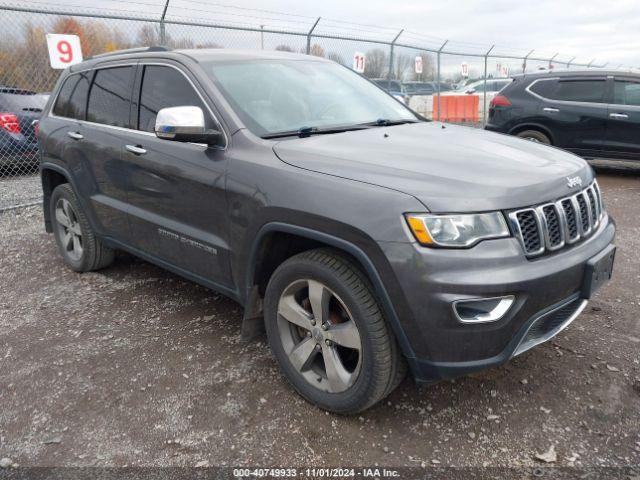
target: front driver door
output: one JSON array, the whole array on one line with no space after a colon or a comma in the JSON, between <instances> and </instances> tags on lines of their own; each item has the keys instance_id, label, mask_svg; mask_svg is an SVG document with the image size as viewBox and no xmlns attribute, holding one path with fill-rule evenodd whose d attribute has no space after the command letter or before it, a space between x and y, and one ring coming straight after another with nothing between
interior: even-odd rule
<instances>
[{"instance_id":1,"label":"front driver door","mask_svg":"<svg viewBox=\"0 0 640 480\"><path fill-rule=\"evenodd\" d=\"M128 132L122 146L122 159L127 164L128 178L128 198L131 228L134 246L146 253L184 271L223 286L230 286L229 249L227 241L227 208L225 190L225 176L227 165L224 143L217 147L159 139L154 132L156 115L160 109L175 106L199 106L205 114L207 128L220 129L210 109L185 72L174 65L141 64L136 82L139 87L134 102L134 131Z\"/></svg>"}]
</instances>

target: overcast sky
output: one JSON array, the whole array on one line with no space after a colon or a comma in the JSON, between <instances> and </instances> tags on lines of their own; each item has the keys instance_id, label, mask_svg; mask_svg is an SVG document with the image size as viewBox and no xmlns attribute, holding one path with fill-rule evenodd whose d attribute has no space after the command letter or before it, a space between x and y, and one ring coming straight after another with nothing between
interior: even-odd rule
<instances>
[{"instance_id":1,"label":"overcast sky","mask_svg":"<svg viewBox=\"0 0 640 480\"><path fill-rule=\"evenodd\" d=\"M411 0L400 1L382 0L324 0L320 2L294 2L286 0L234 0L235 5L256 8L266 8L308 15L315 15L361 23L401 28L441 38L487 45L495 44L527 51L532 49L552 55L558 51L570 58L576 56L587 61L595 57L601 61L609 61L614 67L621 63L640 67L640 0L615 0L606 2L591 0Z\"/></svg>"},{"instance_id":2,"label":"overcast sky","mask_svg":"<svg viewBox=\"0 0 640 480\"><path fill-rule=\"evenodd\" d=\"M496 52L524 54L535 48L535 55L550 56L557 52L562 54L557 58L567 61L576 55L578 61L587 62L594 58L601 64L607 62L614 68L620 65L640 67L640 0L615 0L606 2L591 0L409 0L402 1L384 0L332 0L310 1L272 0L218 0L214 3L203 0L170 0L169 15L207 20L302 29L313 23L313 17L323 16L324 33L344 33L349 31L363 37L369 36L392 38L395 32L404 27L408 32L401 37L402 42L433 47L446 38L453 41L451 48L458 50L465 49L477 52L496 44ZM57 0L53 3L44 1L26 0L21 4L47 5L51 8L61 5L109 8L119 11L132 10L149 14L162 10L163 0L95 0L88 2L81 0ZM340 22L351 22L357 26Z\"/></svg>"}]
</instances>

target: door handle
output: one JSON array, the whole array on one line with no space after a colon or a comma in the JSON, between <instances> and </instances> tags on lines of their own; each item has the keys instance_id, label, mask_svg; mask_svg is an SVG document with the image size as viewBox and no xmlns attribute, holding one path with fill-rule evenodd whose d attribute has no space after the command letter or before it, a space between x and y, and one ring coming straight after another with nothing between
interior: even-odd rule
<instances>
[{"instance_id":1,"label":"door handle","mask_svg":"<svg viewBox=\"0 0 640 480\"><path fill-rule=\"evenodd\" d=\"M80 140L84 138L83 135L78 132L70 131L66 133L69 137L75 140Z\"/></svg>"},{"instance_id":2,"label":"door handle","mask_svg":"<svg viewBox=\"0 0 640 480\"><path fill-rule=\"evenodd\" d=\"M627 119L629 118L627 114L613 113L611 113L609 114L610 118L621 119Z\"/></svg>"},{"instance_id":3,"label":"door handle","mask_svg":"<svg viewBox=\"0 0 640 480\"><path fill-rule=\"evenodd\" d=\"M131 145L126 145L125 148L128 151L136 155L141 155L146 154L147 150L139 146Z\"/></svg>"},{"instance_id":4,"label":"door handle","mask_svg":"<svg viewBox=\"0 0 640 480\"><path fill-rule=\"evenodd\" d=\"M545 107L544 109L543 107L543 111L553 113L558 113L560 110L556 108L549 107Z\"/></svg>"}]
</instances>

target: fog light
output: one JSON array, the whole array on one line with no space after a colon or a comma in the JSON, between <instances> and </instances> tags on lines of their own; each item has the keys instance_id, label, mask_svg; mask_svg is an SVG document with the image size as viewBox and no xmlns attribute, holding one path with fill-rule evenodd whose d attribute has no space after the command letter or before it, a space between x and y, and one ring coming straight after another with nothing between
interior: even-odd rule
<instances>
[{"instance_id":1,"label":"fog light","mask_svg":"<svg viewBox=\"0 0 640 480\"><path fill-rule=\"evenodd\" d=\"M508 296L455 301L453 304L453 310L460 321L464 323L481 323L497 321L505 315L514 302L516 296L510 295Z\"/></svg>"}]
</instances>

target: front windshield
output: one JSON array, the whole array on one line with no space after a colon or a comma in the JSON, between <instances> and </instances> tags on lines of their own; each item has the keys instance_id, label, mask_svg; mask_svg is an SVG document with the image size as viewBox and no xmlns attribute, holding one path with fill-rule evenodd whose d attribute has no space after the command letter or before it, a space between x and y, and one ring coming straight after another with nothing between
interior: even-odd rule
<instances>
[{"instance_id":1,"label":"front windshield","mask_svg":"<svg viewBox=\"0 0 640 480\"><path fill-rule=\"evenodd\" d=\"M418 121L417 117L403 105L356 73L336 63L308 60L256 60L228 62L203 62L204 69L212 78L243 122L255 134L259 136L311 128L321 129L352 126L384 120L389 122Z\"/></svg>"}]
</instances>

